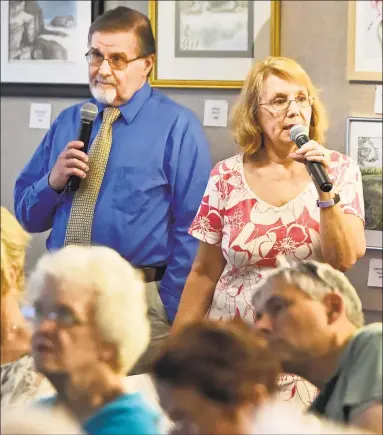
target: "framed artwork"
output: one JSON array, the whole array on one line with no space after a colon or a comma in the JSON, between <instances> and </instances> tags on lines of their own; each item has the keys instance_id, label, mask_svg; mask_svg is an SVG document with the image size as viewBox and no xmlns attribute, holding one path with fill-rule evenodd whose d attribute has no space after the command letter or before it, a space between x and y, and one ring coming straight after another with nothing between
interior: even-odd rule
<instances>
[{"instance_id":1,"label":"framed artwork","mask_svg":"<svg viewBox=\"0 0 383 435\"><path fill-rule=\"evenodd\" d=\"M353 160L357 162L360 168L362 177L365 211L365 228L367 247L373 249L383 249L382 242L383 231L382 202L382 129L383 120L380 118L351 118L347 119L347 153Z\"/></svg>"},{"instance_id":2,"label":"framed artwork","mask_svg":"<svg viewBox=\"0 0 383 435\"><path fill-rule=\"evenodd\" d=\"M269 55L280 55L280 0L250 1L199 1L149 0L149 15L156 40L157 48L156 62L150 77L150 84L155 87L212 88L241 88L244 80L254 61L263 59Z\"/></svg>"},{"instance_id":3,"label":"framed artwork","mask_svg":"<svg viewBox=\"0 0 383 435\"><path fill-rule=\"evenodd\" d=\"M371 81L375 82L382 81L382 0L350 0L348 3L348 34L347 75L348 80L365 81Z\"/></svg>"},{"instance_id":4,"label":"framed artwork","mask_svg":"<svg viewBox=\"0 0 383 435\"><path fill-rule=\"evenodd\" d=\"M27 96L86 97L90 95L88 87L88 69L85 56L87 49L87 36L89 27L94 18L103 12L103 1L45 0L11 0L1 2L1 15L2 19L1 34L1 96Z\"/></svg>"}]
</instances>

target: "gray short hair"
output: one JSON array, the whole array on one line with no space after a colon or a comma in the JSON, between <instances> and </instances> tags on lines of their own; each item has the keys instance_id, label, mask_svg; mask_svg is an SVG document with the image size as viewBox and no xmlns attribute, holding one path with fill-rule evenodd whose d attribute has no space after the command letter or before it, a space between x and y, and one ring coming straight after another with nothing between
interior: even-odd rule
<instances>
[{"instance_id":1,"label":"gray short hair","mask_svg":"<svg viewBox=\"0 0 383 435\"><path fill-rule=\"evenodd\" d=\"M94 298L95 320L99 330L106 342L117 346L121 373L125 373L131 369L146 349L150 339L150 326L147 314L147 309L145 285L140 273L135 269L115 251L109 248L98 246L84 247L72 245L44 255L38 262L28 281L28 295L30 300L36 299L47 277L51 278L58 283L71 283L91 289L95 294Z\"/></svg>"},{"instance_id":2,"label":"gray short hair","mask_svg":"<svg viewBox=\"0 0 383 435\"><path fill-rule=\"evenodd\" d=\"M253 304L255 305L262 292L262 285L272 278L281 279L287 283L293 285L313 299L321 301L327 294L336 290L343 296L347 318L355 327L359 328L364 325L364 318L361 301L356 290L345 275L328 264L310 260L296 263L292 265L284 265L275 269L266 276L264 281L259 286L253 297Z\"/></svg>"}]
</instances>

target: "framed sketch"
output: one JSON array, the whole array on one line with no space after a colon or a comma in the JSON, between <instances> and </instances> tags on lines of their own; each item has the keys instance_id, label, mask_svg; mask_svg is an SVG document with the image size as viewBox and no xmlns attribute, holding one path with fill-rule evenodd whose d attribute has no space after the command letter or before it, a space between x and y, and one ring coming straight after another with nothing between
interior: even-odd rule
<instances>
[{"instance_id":1,"label":"framed sketch","mask_svg":"<svg viewBox=\"0 0 383 435\"><path fill-rule=\"evenodd\" d=\"M280 0L250 1L201 1L149 0L149 16L156 39L157 51L155 66L150 77L150 84L155 87L216 88L240 88L254 61L263 59L269 55L279 55L280 47Z\"/></svg>"},{"instance_id":2,"label":"framed sketch","mask_svg":"<svg viewBox=\"0 0 383 435\"><path fill-rule=\"evenodd\" d=\"M382 82L382 0L350 0L348 3L348 35L347 76L349 80Z\"/></svg>"},{"instance_id":3,"label":"framed sketch","mask_svg":"<svg viewBox=\"0 0 383 435\"><path fill-rule=\"evenodd\" d=\"M361 170L363 187L365 214L365 228L367 247L373 249L382 249L383 224L382 191L382 128L383 120L378 118L351 118L347 119L347 153L353 160L357 162Z\"/></svg>"},{"instance_id":4,"label":"framed sketch","mask_svg":"<svg viewBox=\"0 0 383 435\"><path fill-rule=\"evenodd\" d=\"M50 96L81 97L90 95L88 87L88 67L84 56L87 50L87 36L89 27L93 19L103 12L103 1L44 0L11 0L1 2L1 14L2 18L1 35L1 96Z\"/></svg>"}]
</instances>

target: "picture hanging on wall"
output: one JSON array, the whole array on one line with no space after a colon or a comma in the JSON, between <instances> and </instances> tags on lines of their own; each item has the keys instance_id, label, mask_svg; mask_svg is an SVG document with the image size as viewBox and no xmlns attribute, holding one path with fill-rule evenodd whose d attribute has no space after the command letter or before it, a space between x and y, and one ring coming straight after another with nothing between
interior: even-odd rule
<instances>
[{"instance_id":1,"label":"picture hanging on wall","mask_svg":"<svg viewBox=\"0 0 383 435\"><path fill-rule=\"evenodd\" d=\"M24 96L81 97L89 95L88 80L88 68L85 57L87 49L87 37L89 27L94 18L103 12L103 1L45 0L12 0L10 1L1 1L1 14L2 18L1 35L1 96Z\"/></svg>"},{"instance_id":2,"label":"picture hanging on wall","mask_svg":"<svg viewBox=\"0 0 383 435\"><path fill-rule=\"evenodd\" d=\"M363 187L365 214L365 229L367 248L382 249L383 223L382 210L383 212L382 195L382 123L382 119L376 118L354 118L350 117L347 121L347 153L353 160L357 162L361 170Z\"/></svg>"},{"instance_id":3,"label":"picture hanging on wall","mask_svg":"<svg viewBox=\"0 0 383 435\"><path fill-rule=\"evenodd\" d=\"M371 81L375 82L382 81L382 0L350 0L348 3L348 36L347 75L349 80L364 81Z\"/></svg>"},{"instance_id":4,"label":"picture hanging on wall","mask_svg":"<svg viewBox=\"0 0 383 435\"><path fill-rule=\"evenodd\" d=\"M149 16L156 39L157 53L155 66L150 77L150 84L155 87L214 88L240 88L254 61L262 59L269 55L279 55L280 45L280 0L252 1L189 1L149 0Z\"/></svg>"}]
</instances>

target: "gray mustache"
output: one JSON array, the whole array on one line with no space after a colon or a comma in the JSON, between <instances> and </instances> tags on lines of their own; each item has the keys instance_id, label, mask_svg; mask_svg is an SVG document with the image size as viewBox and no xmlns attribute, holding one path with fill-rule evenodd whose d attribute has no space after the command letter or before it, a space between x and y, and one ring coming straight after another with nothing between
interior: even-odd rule
<instances>
[{"instance_id":1,"label":"gray mustache","mask_svg":"<svg viewBox=\"0 0 383 435\"><path fill-rule=\"evenodd\" d=\"M97 78L96 77L96 81L99 82L106 84L111 84L115 86L117 84L113 81L108 80Z\"/></svg>"}]
</instances>

